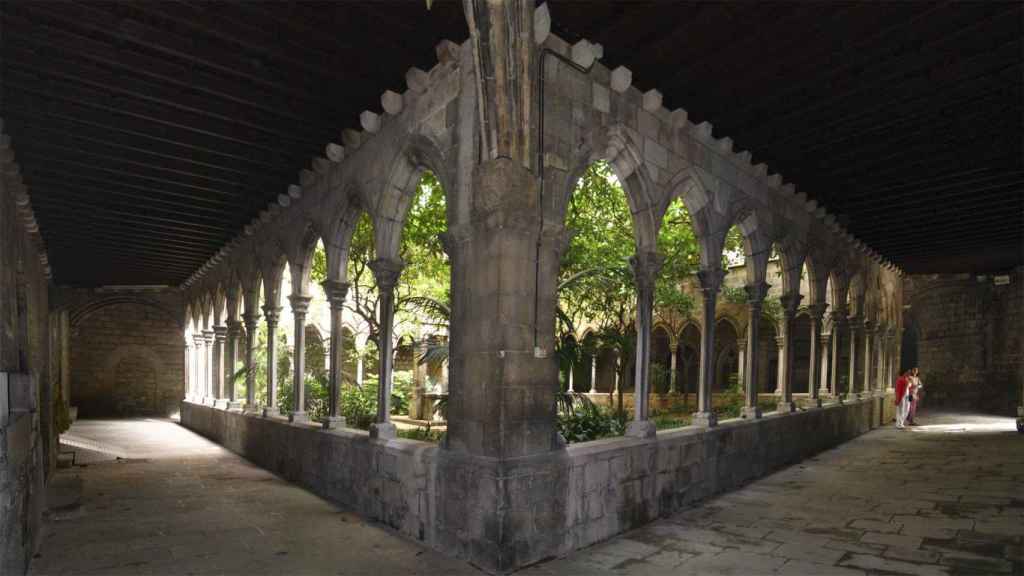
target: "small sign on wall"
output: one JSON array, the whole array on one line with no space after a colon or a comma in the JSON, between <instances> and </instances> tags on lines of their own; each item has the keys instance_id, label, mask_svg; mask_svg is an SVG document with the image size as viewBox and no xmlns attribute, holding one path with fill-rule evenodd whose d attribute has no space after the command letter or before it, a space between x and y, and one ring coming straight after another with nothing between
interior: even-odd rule
<instances>
[{"instance_id":1,"label":"small sign on wall","mask_svg":"<svg viewBox=\"0 0 1024 576\"><path fill-rule=\"evenodd\" d=\"M1009 285L1011 281L1009 275L998 275L993 277L993 284L997 286Z\"/></svg>"}]
</instances>

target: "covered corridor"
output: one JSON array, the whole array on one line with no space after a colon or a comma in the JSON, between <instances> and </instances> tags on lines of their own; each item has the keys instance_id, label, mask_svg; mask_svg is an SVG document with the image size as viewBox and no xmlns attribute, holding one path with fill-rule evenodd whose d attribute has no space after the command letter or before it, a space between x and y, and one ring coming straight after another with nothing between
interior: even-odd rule
<instances>
[{"instance_id":1,"label":"covered corridor","mask_svg":"<svg viewBox=\"0 0 1024 576\"><path fill-rule=\"evenodd\" d=\"M75 451L76 467L60 471L54 485L64 506L51 512L45 524L41 548L29 571L36 576L67 574L348 574L477 574L474 568L392 533L279 478L167 419L79 420L63 438L70 443L61 449Z\"/></svg>"},{"instance_id":2,"label":"covered corridor","mask_svg":"<svg viewBox=\"0 0 1024 576\"><path fill-rule=\"evenodd\" d=\"M529 576L577 574L737 574L841 575L890 574L937 575L972 574L1020 574L1024 566L1024 506L1019 487L1024 484L1024 449L1012 418L958 413L923 414L921 426L901 431L889 425L713 500L563 558L524 570Z\"/></svg>"}]
</instances>

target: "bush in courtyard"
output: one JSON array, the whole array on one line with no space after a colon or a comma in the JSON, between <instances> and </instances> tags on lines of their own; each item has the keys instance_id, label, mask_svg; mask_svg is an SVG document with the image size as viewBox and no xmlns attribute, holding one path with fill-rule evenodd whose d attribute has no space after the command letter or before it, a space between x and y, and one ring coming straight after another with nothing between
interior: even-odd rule
<instances>
[{"instance_id":1,"label":"bush in courtyard","mask_svg":"<svg viewBox=\"0 0 1024 576\"><path fill-rule=\"evenodd\" d=\"M624 418L620 418L610 410L606 410L592 403L587 396L577 393L564 393L558 396L558 415L556 424L558 432L570 443L583 442L611 436L620 436L624 434L626 423Z\"/></svg>"}]
</instances>

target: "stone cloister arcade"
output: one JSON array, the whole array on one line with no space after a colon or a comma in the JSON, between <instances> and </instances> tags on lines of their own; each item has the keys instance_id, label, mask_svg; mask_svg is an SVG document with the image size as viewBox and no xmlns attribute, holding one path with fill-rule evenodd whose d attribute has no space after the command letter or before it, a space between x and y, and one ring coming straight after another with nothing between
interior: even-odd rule
<instances>
[{"instance_id":1,"label":"stone cloister arcade","mask_svg":"<svg viewBox=\"0 0 1024 576\"><path fill-rule=\"evenodd\" d=\"M470 21L473 37L463 45L441 42L436 67L406 72L406 90L381 95L382 114L367 110L359 117L363 131L345 131L297 180L185 283L187 388L182 422L308 486L348 503L414 537L487 566L504 570L603 538L671 509L882 422L889 405L882 400L898 366L900 323L900 273L846 233L833 216L743 152L734 151L729 138L712 138L709 123L691 124L684 109L665 110L658 90L637 90L626 67L609 70L600 63L601 47L583 40L571 46L547 32L545 7L535 14L484 10L483 19L513 17L533 32L496 46L481 41L483 22ZM556 273L569 236L563 224L567 203L579 174L596 159L608 161L625 190L634 224L638 346L632 379L637 394L627 436L594 453L567 448L554 428L558 373L552 358ZM435 173L447 194L447 231L442 239L451 262L452 310L448 429L441 446L426 452L416 442L397 439L388 407L393 357L393 289L404 267L398 253L404 221L422 171ZM673 374L697 374L693 432L747 433L715 418L711 397L723 374L719 336L728 332L747 393L743 418L752 425L752 444L735 456L747 461L722 481L678 484L660 476L681 463L667 460L623 475L609 470L627 453L646 445L660 454L680 438L661 439L650 419L651 363L676 350ZM364 213L372 221L377 258L371 265L381 295L378 415L368 434L347 428L338 411L343 347L341 310L346 294L348 248L355 224ZM662 259L655 242L665 208L680 197L691 215L701 254L698 287L702 307L697 319L671 330L657 323L651 297ZM322 285L332 306L329 415L318 438L303 408L304 322L309 301L312 251L318 240L326 247L328 280ZM262 321L273 334L286 305L294 316L294 372L278 375L272 338L267 351L267 406L257 406L253 381L247 381L247 398L237 396L224 366L253 364L253 336ZM725 234L735 224L743 233L745 255L743 320L716 315L726 273L720 262ZM778 411L766 419L757 406L758 393L764 391L761 344L765 332L778 334ZM525 80L494 64L500 58L523 58L543 74L542 92L514 91L494 77ZM773 249L779 254L781 318L770 330L761 308L769 290L768 261ZM756 448L763 424L787 430L779 447ZM292 381L294 405L280 406L274 392L285 378ZM574 512L600 490L606 512ZM798 413L794 395L797 380L812 383ZM292 293L280 293L286 264ZM807 294L800 294L801 272L807 267ZM369 467L336 460L355 455ZM352 486L355 494L339 494L338 486ZM539 482L551 482L555 490L539 490Z\"/></svg>"}]
</instances>

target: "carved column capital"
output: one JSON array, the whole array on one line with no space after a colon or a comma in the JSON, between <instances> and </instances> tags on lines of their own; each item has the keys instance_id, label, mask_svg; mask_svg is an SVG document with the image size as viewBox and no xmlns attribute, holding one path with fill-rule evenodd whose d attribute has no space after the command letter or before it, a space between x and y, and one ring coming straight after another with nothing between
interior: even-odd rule
<instances>
[{"instance_id":1,"label":"carved column capital","mask_svg":"<svg viewBox=\"0 0 1024 576\"><path fill-rule=\"evenodd\" d=\"M195 347L198 348L205 347L206 343L206 335L202 333L198 333L193 335L193 339Z\"/></svg>"},{"instance_id":2,"label":"carved column capital","mask_svg":"<svg viewBox=\"0 0 1024 576\"><path fill-rule=\"evenodd\" d=\"M817 322L820 323L824 317L828 307L828 303L816 303L808 306L808 312L812 319Z\"/></svg>"},{"instance_id":3,"label":"carved column capital","mask_svg":"<svg viewBox=\"0 0 1024 576\"><path fill-rule=\"evenodd\" d=\"M229 328L225 325L213 325L214 340L218 343L222 343L226 340Z\"/></svg>"},{"instance_id":4,"label":"carved column capital","mask_svg":"<svg viewBox=\"0 0 1024 576\"><path fill-rule=\"evenodd\" d=\"M383 258L379 258L370 262L369 265L374 274L378 290L383 291L389 291L393 289L397 283L404 268L404 263L399 259Z\"/></svg>"},{"instance_id":5,"label":"carved column capital","mask_svg":"<svg viewBox=\"0 0 1024 576\"><path fill-rule=\"evenodd\" d=\"M724 280L725 274L725 270L718 268L702 268L697 272L697 276L700 283L701 289L705 294L712 293L716 293L720 290Z\"/></svg>"},{"instance_id":6,"label":"carved column capital","mask_svg":"<svg viewBox=\"0 0 1024 576\"><path fill-rule=\"evenodd\" d=\"M216 334L215 330L211 329L203 330L204 343L208 344L212 344L214 342Z\"/></svg>"},{"instance_id":7,"label":"carved column capital","mask_svg":"<svg viewBox=\"0 0 1024 576\"><path fill-rule=\"evenodd\" d=\"M313 297L299 294L291 294L288 298L293 315L299 316L303 316L307 313L309 305Z\"/></svg>"},{"instance_id":8,"label":"carved column capital","mask_svg":"<svg viewBox=\"0 0 1024 576\"><path fill-rule=\"evenodd\" d=\"M756 307L759 308L762 306L763 302L767 295L771 285L764 281L744 286L744 289L747 295L747 303L752 308Z\"/></svg>"},{"instance_id":9,"label":"carved column capital","mask_svg":"<svg viewBox=\"0 0 1024 576\"><path fill-rule=\"evenodd\" d=\"M664 261L664 257L656 252L642 252L630 257L629 261L637 288L643 290L647 290L652 291Z\"/></svg>"},{"instance_id":10,"label":"carved column capital","mask_svg":"<svg viewBox=\"0 0 1024 576\"><path fill-rule=\"evenodd\" d=\"M334 281L327 280L321 284L324 289L328 300L331 306L332 310L341 310L347 296L350 284L346 282Z\"/></svg>"},{"instance_id":11,"label":"carved column capital","mask_svg":"<svg viewBox=\"0 0 1024 576\"><path fill-rule=\"evenodd\" d=\"M268 324L276 325L278 323L282 309L281 307L277 306L266 305L262 307L263 313L264 311L264 316Z\"/></svg>"},{"instance_id":12,"label":"carved column capital","mask_svg":"<svg viewBox=\"0 0 1024 576\"><path fill-rule=\"evenodd\" d=\"M254 312L247 312L242 315L242 321L248 332L255 330L259 319L259 315Z\"/></svg>"},{"instance_id":13,"label":"carved column capital","mask_svg":"<svg viewBox=\"0 0 1024 576\"><path fill-rule=\"evenodd\" d=\"M792 293L790 294L786 294L780 297L780 301L782 305L782 309L784 314L787 318L791 318L795 316L798 308L803 296L797 293Z\"/></svg>"}]
</instances>

